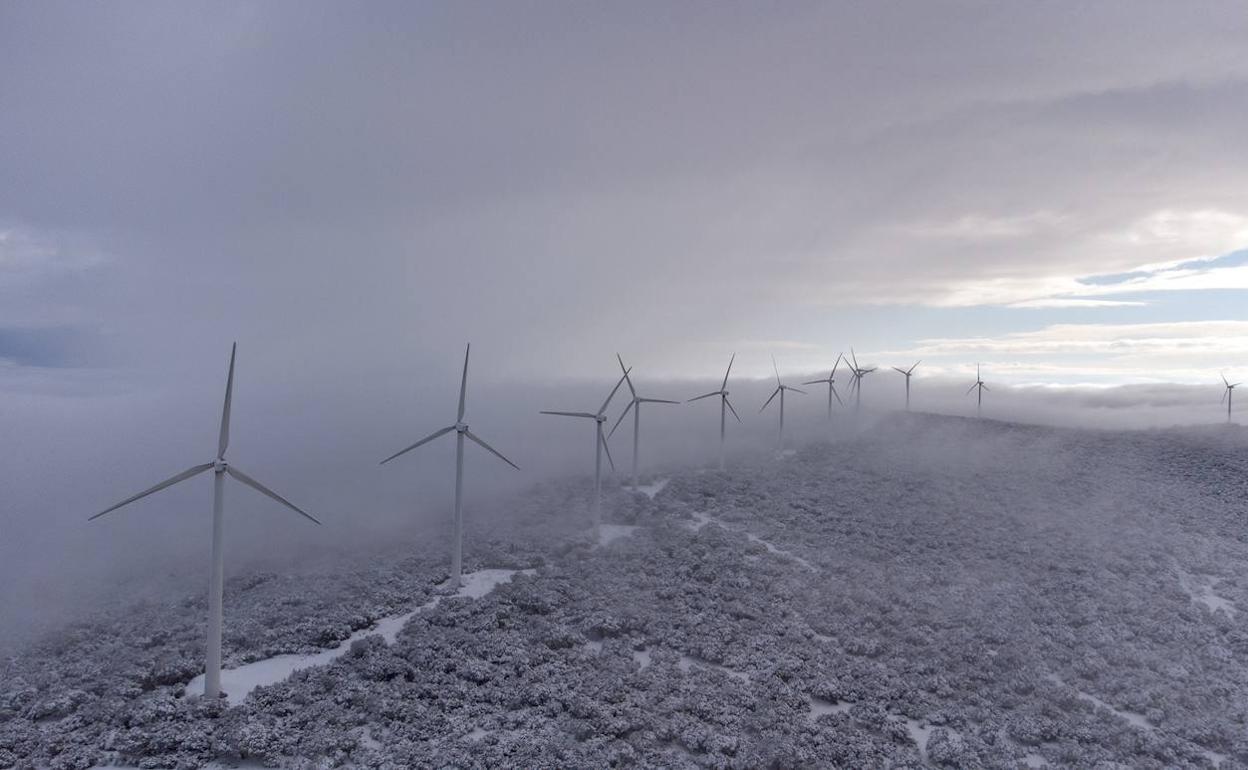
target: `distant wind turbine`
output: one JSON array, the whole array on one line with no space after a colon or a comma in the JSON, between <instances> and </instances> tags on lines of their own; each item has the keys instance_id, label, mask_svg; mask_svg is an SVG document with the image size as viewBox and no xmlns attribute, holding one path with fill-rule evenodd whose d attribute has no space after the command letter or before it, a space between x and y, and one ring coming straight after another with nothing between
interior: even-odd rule
<instances>
[{"instance_id":1,"label":"distant wind turbine","mask_svg":"<svg viewBox=\"0 0 1248 770\"><path fill-rule=\"evenodd\" d=\"M720 389L688 400L687 403L719 395L721 402L721 430L719 456L719 470L724 470L725 460L726 413L729 409L740 424L741 421L728 399L729 393L727 386L728 377L735 358L735 352L731 358Z\"/></svg>"},{"instance_id":2,"label":"distant wind turbine","mask_svg":"<svg viewBox=\"0 0 1248 770\"><path fill-rule=\"evenodd\" d=\"M468 424L464 422L466 393L466 382L470 348L470 343L466 348L456 422L452 425L438 430L417 442L388 457L380 463L383 465L416 448L432 441L452 431L456 431L456 469L451 572L450 579L452 588L458 589L461 585L463 524L462 511L464 456L464 442L465 436L518 471L519 467L469 430Z\"/></svg>"},{"instance_id":3,"label":"distant wind turbine","mask_svg":"<svg viewBox=\"0 0 1248 770\"><path fill-rule=\"evenodd\" d=\"M615 466L611 457L604 432L604 425L607 419L606 411L611 401L621 385L625 382L626 372L616 384L597 412L542 411L541 414L586 418L594 420L596 424L596 443L593 518L593 524L596 536L601 520L601 461L604 450L613 471Z\"/></svg>"},{"instance_id":4,"label":"distant wind turbine","mask_svg":"<svg viewBox=\"0 0 1248 770\"><path fill-rule=\"evenodd\" d=\"M1225 387L1222 400L1227 404L1227 420L1228 424L1232 422L1232 405L1234 389L1243 383L1229 383L1226 379L1223 374L1222 377Z\"/></svg>"},{"instance_id":5,"label":"distant wind turbine","mask_svg":"<svg viewBox=\"0 0 1248 770\"><path fill-rule=\"evenodd\" d=\"M980 372L980 365L977 363L977 381L968 389L967 394L978 389L977 398L977 416L982 415L982 395L985 390L990 390L982 380Z\"/></svg>"},{"instance_id":6,"label":"distant wind turbine","mask_svg":"<svg viewBox=\"0 0 1248 770\"><path fill-rule=\"evenodd\" d=\"M820 379L802 383L806 385L822 384L826 383L828 387L827 419L831 421L832 415L832 405L833 397L835 397L837 402L843 406L841 399L835 388L835 375L840 362L843 360L843 354L839 354L828 378Z\"/></svg>"},{"instance_id":7,"label":"distant wind turbine","mask_svg":"<svg viewBox=\"0 0 1248 770\"><path fill-rule=\"evenodd\" d=\"M224 476L229 475L317 524L318 520L226 461L224 457L229 441L230 420L236 349L236 342L232 348L219 436L218 451L214 461L194 466L152 487L89 517L93 520L156 492L210 470L214 471L213 502L212 552L207 636L204 695L209 698L219 698L222 648L224 560L223 556Z\"/></svg>"},{"instance_id":8,"label":"distant wind turbine","mask_svg":"<svg viewBox=\"0 0 1248 770\"><path fill-rule=\"evenodd\" d=\"M903 370L903 369L896 367L891 367L896 371L905 376L906 411L910 411L910 381L913 371L922 361L918 361L908 369Z\"/></svg>"},{"instance_id":9,"label":"distant wind turbine","mask_svg":"<svg viewBox=\"0 0 1248 770\"><path fill-rule=\"evenodd\" d=\"M851 387L855 394L855 410L860 412L861 400L861 393L862 381L865 375L876 371L877 367L864 368L859 365L856 359L856 354L851 346L851 353L852 363L851 372L852 376Z\"/></svg>"},{"instance_id":10,"label":"distant wind turbine","mask_svg":"<svg viewBox=\"0 0 1248 770\"><path fill-rule=\"evenodd\" d=\"M777 384L776 388L760 410L760 415L775 398L778 393L780 397L779 408L779 424L778 441L780 449L784 449L784 429L785 395L786 391L793 391L803 395L807 393L795 387L784 385L781 380L778 372L778 368L773 354L773 369L775 373Z\"/></svg>"},{"instance_id":11,"label":"distant wind turbine","mask_svg":"<svg viewBox=\"0 0 1248 770\"><path fill-rule=\"evenodd\" d=\"M634 489L638 488L639 457L640 406L644 403L678 404L678 401L642 397L638 396L629 376L631 369L625 367L621 357L617 353L617 359L632 397L628 405L622 413L609 433L608 438L614 433L631 409L634 415L632 482Z\"/></svg>"}]
</instances>

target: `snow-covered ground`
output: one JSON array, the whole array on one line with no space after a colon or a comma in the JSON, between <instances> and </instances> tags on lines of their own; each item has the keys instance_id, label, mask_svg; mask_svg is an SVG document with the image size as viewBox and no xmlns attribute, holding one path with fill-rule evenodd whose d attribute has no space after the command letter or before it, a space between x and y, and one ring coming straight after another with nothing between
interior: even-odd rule
<instances>
[{"instance_id":1,"label":"snow-covered ground","mask_svg":"<svg viewBox=\"0 0 1248 770\"><path fill-rule=\"evenodd\" d=\"M312 667L327 665L348 652L353 643L371 635L379 635L389 644L393 644L401 630L415 614L435 607L445 598L453 596L476 599L486 595L498 585L510 581L516 573L532 574L534 570L485 569L463 575L460 588L452 593L439 596L413 611L383 618L370 628L357 631L336 647L305 655L280 655L256 661L232 668L223 668L221 675L222 694L229 701L236 702L249 696L257 688L272 685L287 679L296 671ZM186 686L189 693L203 692L204 675L200 674Z\"/></svg>"},{"instance_id":2,"label":"snow-covered ground","mask_svg":"<svg viewBox=\"0 0 1248 770\"><path fill-rule=\"evenodd\" d=\"M607 497L599 543L585 539L587 482L547 487L515 502L515 520L470 534L471 576L456 598L439 586L444 553L436 547L399 559L361 556L361 566L302 579L238 575L227 584L227 703L193 698L202 661L200 597L138 606L124 614L87 619L0 663L0 767L196 766L250 762L282 767L932 767L943 768L1248 767L1248 613L1248 541L1243 539L1248 447L1215 434L1080 432L917 417L886 421L872 432L799 450L778 464L769 451L720 473L672 473L653 497L616 486Z\"/></svg>"}]
</instances>

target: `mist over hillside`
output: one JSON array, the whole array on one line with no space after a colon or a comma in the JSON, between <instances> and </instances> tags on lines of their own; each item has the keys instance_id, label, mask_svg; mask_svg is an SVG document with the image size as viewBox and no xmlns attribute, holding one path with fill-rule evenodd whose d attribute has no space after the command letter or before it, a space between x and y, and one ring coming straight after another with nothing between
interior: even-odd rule
<instances>
[{"instance_id":1,"label":"mist over hillside","mask_svg":"<svg viewBox=\"0 0 1248 770\"><path fill-rule=\"evenodd\" d=\"M446 571L444 537L435 527L406 543L364 547L291 570L235 568L227 585L227 671L338 646L340 656L251 692L229 691L228 707L199 702L187 685L200 668L202 591L103 609L7 659L0 708L0 759L32 755L58 766L254 759L282 766L462 765L808 766L989 767L1090 766L1111 760L1135 767L1235 767L1248 761L1241 725L1248 716L1248 674L1233 662L1248 602L1242 517L1248 439L1240 430L1100 431L898 412L855 427L841 421L832 440L813 440L793 452L739 448L728 472L660 467L647 471L648 495L610 482L606 520L618 531L596 548L587 535L590 488L584 476L545 481L475 506L466 543L468 572L508 571L509 581L476 598L436 600ZM289 703L316 702L328 692L335 703L315 713L290 711ZM414 611L394 632L375 631L387 616ZM62 723L56 745L40 736Z\"/></svg>"}]
</instances>

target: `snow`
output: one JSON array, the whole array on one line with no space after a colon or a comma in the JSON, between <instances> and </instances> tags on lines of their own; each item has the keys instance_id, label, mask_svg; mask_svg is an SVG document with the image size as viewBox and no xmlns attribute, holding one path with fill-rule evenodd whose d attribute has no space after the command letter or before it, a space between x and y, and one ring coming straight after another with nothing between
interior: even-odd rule
<instances>
[{"instance_id":1,"label":"snow","mask_svg":"<svg viewBox=\"0 0 1248 770\"><path fill-rule=\"evenodd\" d=\"M686 674L695 666L706 667L718 670L733 678L747 683L751 683L751 676L747 673L736 671L725 666L692 656L682 654L677 664L678 669Z\"/></svg>"},{"instance_id":2,"label":"snow","mask_svg":"<svg viewBox=\"0 0 1248 770\"><path fill-rule=\"evenodd\" d=\"M848 713L854 704L846 702L831 702L813 696L808 698L810 708L809 719L812 721L817 721L818 717L825 714L842 713Z\"/></svg>"},{"instance_id":3,"label":"snow","mask_svg":"<svg viewBox=\"0 0 1248 770\"><path fill-rule=\"evenodd\" d=\"M1183 590L1194 601L1204 605L1214 612L1221 610L1231 617L1236 615L1237 609L1231 601L1213 592L1215 588L1222 579L1215 576L1205 576L1189 573L1177 567L1180 585Z\"/></svg>"},{"instance_id":4,"label":"snow","mask_svg":"<svg viewBox=\"0 0 1248 770\"><path fill-rule=\"evenodd\" d=\"M690 513L697 523L685 525L690 529L696 532L708 524L715 524L731 531L739 532L752 542L763 546L768 552L794 561L812 572L819 572L818 568L805 559L770 542L746 530L735 527L705 513L699 512Z\"/></svg>"},{"instance_id":5,"label":"snow","mask_svg":"<svg viewBox=\"0 0 1248 770\"><path fill-rule=\"evenodd\" d=\"M919 721L912 718L905 718L906 728L911 738L917 745L919 753L925 765L930 764L927 748L928 740L931 736L933 729L931 726L924 726Z\"/></svg>"},{"instance_id":6,"label":"snow","mask_svg":"<svg viewBox=\"0 0 1248 770\"><path fill-rule=\"evenodd\" d=\"M285 654L221 670L221 688L228 701L235 703L247 697L257 688L272 685L287 679L296 671L311 667L327 665L348 652L353 643L372 635L381 635L387 644L393 644L399 632L414 615L432 608L449 596L475 599L486 595L499 585L510 581L515 574L533 574L535 570L486 569L463 574L460 589L453 594L437 597L413 611L381 619L372 627L355 632L336 647L309 654ZM197 693L203 690L205 675L200 673L186 687L187 693ZM447 584L443 583L438 588L444 588Z\"/></svg>"},{"instance_id":7,"label":"snow","mask_svg":"<svg viewBox=\"0 0 1248 770\"><path fill-rule=\"evenodd\" d=\"M661 478L649 485L643 485L634 487L634 491L643 494L652 499L671 482L669 478Z\"/></svg>"},{"instance_id":8,"label":"snow","mask_svg":"<svg viewBox=\"0 0 1248 770\"><path fill-rule=\"evenodd\" d=\"M598 543L600 547L605 546L618 539L630 536L641 527L634 525L606 524L601 524L598 528Z\"/></svg>"},{"instance_id":9,"label":"snow","mask_svg":"<svg viewBox=\"0 0 1248 770\"><path fill-rule=\"evenodd\" d=\"M1079 698L1093 704L1098 707L1106 709L1136 727L1145 730L1151 730L1155 728L1143 715L1133 712L1118 709L1106 702L1092 695L1072 687ZM1047 678L1058 685L1069 686L1061 679L1053 674L1049 674Z\"/></svg>"}]
</instances>

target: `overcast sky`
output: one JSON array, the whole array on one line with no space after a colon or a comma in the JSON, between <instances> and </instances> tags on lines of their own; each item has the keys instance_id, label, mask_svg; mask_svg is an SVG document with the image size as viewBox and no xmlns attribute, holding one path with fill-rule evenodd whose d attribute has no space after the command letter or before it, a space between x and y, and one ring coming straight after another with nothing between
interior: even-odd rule
<instances>
[{"instance_id":1,"label":"overcast sky","mask_svg":"<svg viewBox=\"0 0 1248 770\"><path fill-rule=\"evenodd\" d=\"M849 345L876 364L925 359L927 373L960 373L981 359L997 377L1019 382L1207 381L1223 370L1248 369L1248 141L1248 16L1241 3L1131 2L1113 3L237 3L4 3L0 14L0 375L6 390L61 392L127 372L120 387L218 362L229 342L320 379L378 373L399 359L452 370L463 340L476 340L500 378L600 377L615 348L634 354L654 376L701 376L737 350L742 374L766 374L773 351L790 368L822 368Z\"/></svg>"}]
</instances>

